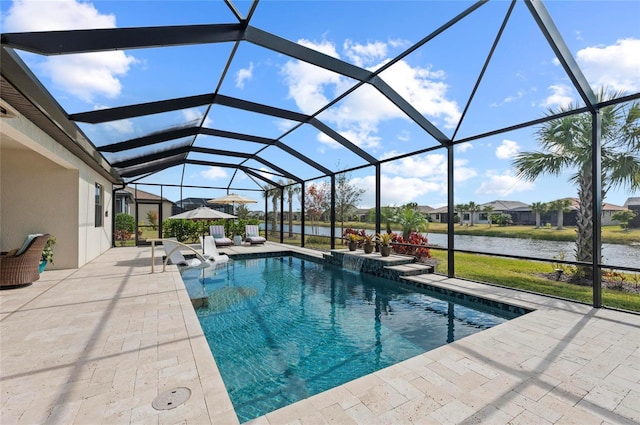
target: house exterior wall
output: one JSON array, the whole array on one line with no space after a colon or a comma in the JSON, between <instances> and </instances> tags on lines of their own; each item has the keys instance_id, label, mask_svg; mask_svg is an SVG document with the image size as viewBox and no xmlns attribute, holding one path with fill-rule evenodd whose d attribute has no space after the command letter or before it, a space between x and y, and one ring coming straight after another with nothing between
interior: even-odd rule
<instances>
[{"instance_id":1,"label":"house exterior wall","mask_svg":"<svg viewBox=\"0 0 640 425\"><path fill-rule=\"evenodd\" d=\"M53 264L47 265L47 269L57 269L76 268L95 258L111 246L111 217L104 217L104 211L111 210L112 184L23 117L3 119L0 134L0 235L0 249L4 251L19 247L28 233L48 233L56 237ZM104 189L103 212L103 227L95 227L95 206L94 193L95 183L100 183Z\"/></svg>"}]
</instances>

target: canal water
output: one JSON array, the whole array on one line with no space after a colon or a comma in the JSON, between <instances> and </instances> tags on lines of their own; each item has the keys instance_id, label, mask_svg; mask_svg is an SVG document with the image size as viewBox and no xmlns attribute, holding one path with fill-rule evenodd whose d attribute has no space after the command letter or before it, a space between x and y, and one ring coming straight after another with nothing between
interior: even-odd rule
<instances>
[{"instance_id":1,"label":"canal water","mask_svg":"<svg viewBox=\"0 0 640 425\"><path fill-rule=\"evenodd\" d=\"M456 249L477 251L487 253L505 254L538 258L543 259L551 259L558 258L564 252L564 259L570 261L575 260L575 242L568 242L513 238L505 238L484 236L454 235L454 245ZM614 266L631 267L640 268L640 245L603 244L602 252L603 256L603 264ZM447 234L431 233L426 233L429 243L447 248ZM305 226L307 236L315 234L322 236L330 236L330 227L316 227L312 230L311 226ZM300 233L302 227L294 224L293 233ZM335 235L340 237L340 228L336 228ZM288 225L284 224L284 231L288 232Z\"/></svg>"}]
</instances>

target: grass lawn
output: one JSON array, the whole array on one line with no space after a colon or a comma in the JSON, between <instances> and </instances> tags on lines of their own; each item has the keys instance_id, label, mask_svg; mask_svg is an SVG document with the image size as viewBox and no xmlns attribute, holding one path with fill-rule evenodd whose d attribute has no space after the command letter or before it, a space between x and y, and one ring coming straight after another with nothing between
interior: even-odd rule
<instances>
[{"instance_id":1,"label":"grass lawn","mask_svg":"<svg viewBox=\"0 0 640 425\"><path fill-rule=\"evenodd\" d=\"M456 277L539 293L578 301L590 304L593 299L592 289L593 288L550 279L541 275L553 272L552 262L547 262L511 259L474 254L456 253L455 258ZM608 289L603 289L603 301L606 306L634 311L640 311L640 294ZM446 274L447 268L447 251L431 250L432 256L440 261L437 268L437 273Z\"/></svg>"}]
</instances>

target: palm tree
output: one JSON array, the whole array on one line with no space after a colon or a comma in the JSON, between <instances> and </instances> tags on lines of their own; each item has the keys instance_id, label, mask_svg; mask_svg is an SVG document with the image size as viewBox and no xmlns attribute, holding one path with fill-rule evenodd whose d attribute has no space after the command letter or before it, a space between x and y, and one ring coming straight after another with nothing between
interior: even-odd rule
<instances>
[{"instance_id":1,"label":"palm tree","mask_svg":"<svg viewBox=\"0 0 640 425\"><path fill-rule=\"evenodd\" d=\"M536 134L542 150L535 152L522 152L516 155L513 162L517 175L525 180L532 181L544 174L557 176L565 170L573 172L569 180L578 186L579 203L577 217L576 261L593 262L592 236L594 231L592 205L595 197L592 191L592 120L590 114L574 114L551 120L541 125ZM601 198L604 202L608 190L617 187L628 187L632 190L640 189L640 104L636 102L606 106L600 110L601 120L601 153L602 187ZM601 102L621 97L622 93L608 93L604 88L596 95ZM577 104L549 111L549 115L567 112L578 108ZM588 273L587 269L578 274Z\"/></svg>"},{"instance_id":2,"label":"palm tree","mask_svg":"<svg viewBox=\"0 0 640 425\"><path fill-rule=\"evenodd\" d=\"M267 199L271 196L272 201L272 205L273 211L272 209L271 228L271 234L275 234L277 231L277 221L278 205L278 201L281 195L281 190L277 187L265 186L264 195ZM280 181L277 183L284 186L284 182Z\"/></svg>"},{"instance_id":3,"label":"palm tree","mask_svg":"<svg viewBox=\"0 0 640 425\"><path fill-rule=\"evenodd\" d=\"M494 207L491 205L487 205L483 207L482 212L486 214L489 226L490 228L492 225L492 214L490 214L494 211Z\"/></svg>"},{"instance_id":4,"label":"palm tree","mask_svg":"<svg viewBox=\"0 0 640 425\"><path fill-rule=\"evenodd\" d=\"M288 180L286 190L288 205L288 218L289 238L293 238L293 201L294 195L300 193L301 187L295 184L292 180Z\"/></svg>"},{"instance_id":5,"label":"palm tree","mask_svg":"<svg viewBox=\"0 0 640 425\"><path fill-rule=\"evenodd\" d=\"M563 229L563 214L570 211L571 201L568 199L560 199L551 202L550 201L548 205L549 211L557 211L558 215L557 226L558 231Z\"/></svg>"},{"instance_id":6,"label":"palm tree","mask_svg":"<svg viewBox=\"0 0 640 425\"><path fill-rule=\"evenodd\" d=\"M476 212L480 211L480 206L473 201L471 201L467 206L468 210L470 213L470 226L473 227L474 225L474 216Z\"/></svg>"},{"instance_id":7,"label":"palm tree","mask_svg":"<svg viewBox=\"0 0 640 425\"><path fill-rule=\"evenodd\" d=\"M410 235L413 231L422 232L426 231L428 227L428 222L420 211L413 204L408 204L398 208L393 221L401 226L403 233L403 239L407 242L409 239Z\"/></svg>"},{"instance_id":8,"label":"palm tree","mask_svg":"<svg viewBox=\"0 0 640 425\"><path fill-rule=\"evenodd\" d=\"M395 215L396 217L397 211L397 207L388 206L384 206L383 208L382 206L380 211L381 217L381 221L384 221L386 225L386 230L387 234L392 232L391 226L391 222L393 222Z\"/></svg>"},{"instance_id":9,"label":"palm tree","mask_svg":"<svg viewBox=\"0 0 640 425\"><path fill-rule=\"evenodd\" d=\"M468 206L465 204L456 204L455 207L455 211L458 212L459 220L459 225L462 226L463 222L463 216L464 212L468 209Z\"/></svg>"},{"instance_id":10,"label":"palm tree","mask_svg":"<svg viewBox=\"0 0 640 425\"><path fill-rule=\"evenodd\" d=\"M536 217L536 224L535 228L540 228L541 214L543 214L547 212L548 211L548 207L546 203L540 202L535 202L530 205L532 212L534 212Z\"/></svg>"}]
</instances>

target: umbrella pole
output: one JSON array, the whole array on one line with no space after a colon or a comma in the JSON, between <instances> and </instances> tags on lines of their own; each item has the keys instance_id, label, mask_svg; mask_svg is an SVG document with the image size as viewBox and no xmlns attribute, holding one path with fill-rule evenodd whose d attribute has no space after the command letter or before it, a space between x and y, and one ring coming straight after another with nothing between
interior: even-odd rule
<instances>
[{"instance_id":1,"label":"umbrella pole","mask_svg":"<svg viewBox=\"0 0 640 425\"><path fill-rule=\"evenodd\" d=\"M205 244L206 246L205 237L205 226L203 223L202 230L202 234L203 238L202 240L203 256L205 253Z\"/></svg>"}]
</instances>

